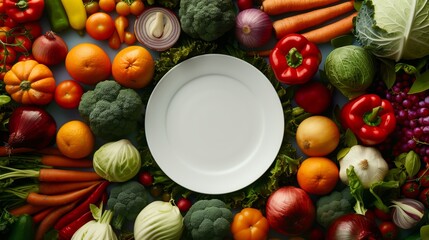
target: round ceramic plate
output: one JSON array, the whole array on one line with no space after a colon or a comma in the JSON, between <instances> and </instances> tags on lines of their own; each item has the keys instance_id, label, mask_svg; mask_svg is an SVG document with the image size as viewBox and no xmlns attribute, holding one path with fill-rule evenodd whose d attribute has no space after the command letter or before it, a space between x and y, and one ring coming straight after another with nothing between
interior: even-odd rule
<instances>
[{"instance_id":1,"label":"round ceramic plate","mask_svg":"<svg viewBox=\"0 0 429 240\"><path fill-rule=\"evenodd\" d=\"M201 193L210 194L223 194L242 189L258 179L272 164L278 152L282 142L284 130L284 117L280 100L274 88L270 82L260 71L250 64L240 59L231 56L218 54L208 54L195 57L185 61L172 68L159 82L153 91L147 104L145 120L146 136L149 148L155 160L164 173L177 183L190 190Z\"/></svg>"}]
</instances>

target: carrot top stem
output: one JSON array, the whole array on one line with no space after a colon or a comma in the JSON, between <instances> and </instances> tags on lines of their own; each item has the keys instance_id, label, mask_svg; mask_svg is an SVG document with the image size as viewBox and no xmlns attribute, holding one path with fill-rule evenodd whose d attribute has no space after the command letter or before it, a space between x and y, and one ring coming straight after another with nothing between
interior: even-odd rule
<instances>
[{"instance_id":1,"label":"carrot top stem","mask_svg":"<svg viewBox=\"0 0 429 240\"><path fill-rule=\"evenodd\" d=\"M12 168L5 166L0 166L0 169L11 171L6 173L0 174L0 180L10 179L29 178L36 178L38 177L40 173L38 170L26 169L20 169Z\"/></svg>"}]
</instances>

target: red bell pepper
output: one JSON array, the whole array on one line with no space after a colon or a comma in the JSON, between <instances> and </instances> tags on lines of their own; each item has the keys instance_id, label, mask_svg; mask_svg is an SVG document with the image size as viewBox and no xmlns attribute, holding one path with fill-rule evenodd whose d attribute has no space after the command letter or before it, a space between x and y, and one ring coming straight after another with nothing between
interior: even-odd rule
<instances>
[{"instance_id":1,"label":"red bell pepper","mask_svg":"<svg viewBox=\"0 0 429 240\"><path fill-rule=\"evenodd\" d=\"M395 113L393 107L389 101L381 98L375 94L364 94L347 102L341 109L340 116L341 124L352 131L360 142L365 145L375 145L382 142L395 130L396 122Z\"/></svg>"},{"instance_id":2,"label":"red bell pepper","mask_svg":"<svg viewBox=\"0 0 429 240\"><path fill-rule=\"evenodd\" d=\"M277 42L269 57L270 64L278 81L289 85L302 84L310 80L317 72L322 59L322 55L320 50L317 45L309 41L303 35L293 33L295 34L289 34L285 36Z\"/></svg>"},{"instance_id":3,"label":"red bell pepper","mask_svg":"<svg viewBox=\"0 0 429 240\"><path fill-rule=\"evenodd\" d=\"M14 20L19 23L23 23L31 21L36 21L40 19L43 13L45 1L43 0L4 0L5 10L6 8L6 14Z\"/></svg>"}]
</instances>

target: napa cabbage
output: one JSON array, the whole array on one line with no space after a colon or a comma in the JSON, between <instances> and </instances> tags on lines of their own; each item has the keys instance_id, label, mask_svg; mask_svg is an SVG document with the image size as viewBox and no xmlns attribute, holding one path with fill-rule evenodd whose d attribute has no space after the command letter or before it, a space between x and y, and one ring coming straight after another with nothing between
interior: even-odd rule
<instances>
[{"instance_id":1,"label":"napa cabbage","mask_svg":"<svg viewBox=\"0 0 429 240\"><path fill-rule=\"evenodd\" d=\"M429 0L364 0L355 21L355 35L358 42L366 49L376 56L379 57L393 60L397 62L400 60L409 60L421 58L429 54Z\"/></svg>"}]
</instances>

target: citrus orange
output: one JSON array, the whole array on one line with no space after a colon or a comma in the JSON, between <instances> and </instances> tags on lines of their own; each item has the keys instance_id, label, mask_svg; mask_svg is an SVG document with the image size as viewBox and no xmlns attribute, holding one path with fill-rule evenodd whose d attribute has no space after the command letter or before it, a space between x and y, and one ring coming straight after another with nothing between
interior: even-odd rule
<instances>
[{"instance_id":1,"label":"citrus orange","mask_svg":"<svg viewBox=\"0 0 429 240\"><path fill-rule=\"evenodd\" d=\"M140 46L135 45L126 47L119 51L115 56L112 62L112 74L114 79L121 85L128 88L137 89L142 88L148 85L152 79L154 74L155 67L155 63L153 58L149 51L145 48Z\"/></svg>"},{"instance_id":2,"label":"citrus orange","mask_svg":"<svg viewBox=\"0 0 429 240\"><path fill-rule=\"evenodd\" d=\"M300 187L307 192L311 194L322 195L330 193L335 187L339 179L339 168L333 161L328 158L324 157L309 157L303 161L298 169L297 174L297 180Z\"/></svg>"},{"instance_id":3,"label":"citrus orange","mask_svg":"<svg viewBox=\"0 0 429 240\"><path fill-rule=\"evenodd\" d=\"M80 43L75 46L71 48L66 57L65 63L65 67L70 76L75 80L88 85L94 85L101 81L109 78L111 74L111 61L107 53L103 49L96 45L92 43Z\"/></svg>"},{"instance_id":4,"label":"citrus orange","mask_svg":"<svg viewBox=\"0 0 429 240\"><path fill-rule=\"evenodd\" d=\"M340 132L338 127L334 121L327 117L318 115L314 115L307 118L302 121L298 126L296 133L296 141L299 148L305 155L312 157L321 156L325 156L329 154L335 150L339 143L340 139Z\"/></svg>"},{"instance_id":5,"label":"citrus orange","mask_svg":"<svg viewBox=\"0 0 429 240\"><path fill-rule=\"evenodd\" d=\"M93 152L95 144L95 138L89 126L85 123L79 120L71 120L62 125L59 129L56 136L56 143L59 150L62 154L70 158L76 159L83 158L89 156Z\"/></svg>"}]
</instances>

